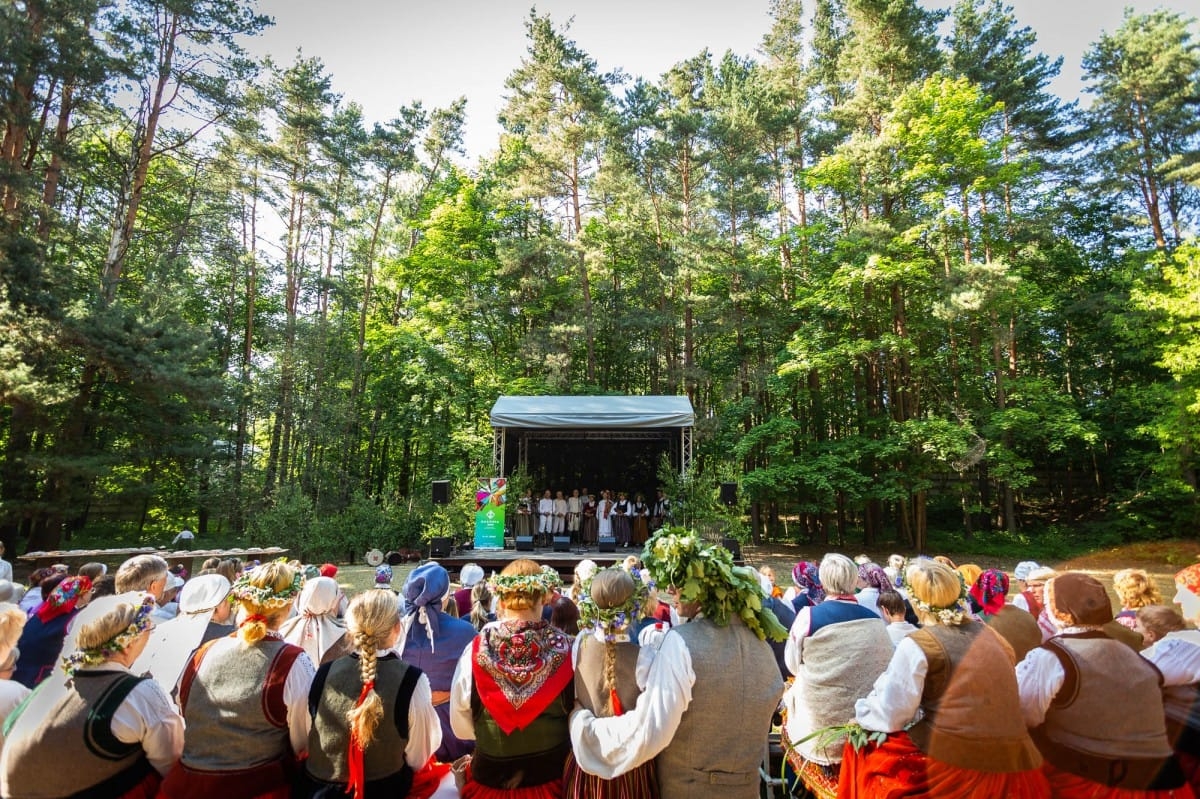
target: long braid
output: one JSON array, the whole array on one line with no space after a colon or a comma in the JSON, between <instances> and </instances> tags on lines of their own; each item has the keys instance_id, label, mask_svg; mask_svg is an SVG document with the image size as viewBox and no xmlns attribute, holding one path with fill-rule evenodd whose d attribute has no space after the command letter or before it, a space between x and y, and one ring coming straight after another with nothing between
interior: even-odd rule
<instances>
[{"instance_id":1,"label":"long braid","mask_svg":"<svg viewBox=\"0 0 1200 799\"><path fill-rule=\"evenodd\" d=\"M605 695L611 697L615 697L616 679L617 653L616 643L607 640L604 645L605 647L605 653L603 675ZM610 709L615 712L615 707Z\"/></svg>"},{"instance_id":2,"label":"long braid","mask_svg":"<svg viewBox=\"0 0 1200 799\"><path fill-rule=\"evenodd\" d=\"M371 591L357 597L348 610L348 627L358 653L362 690L359 700L347 715L351 736L363 750L373 741L378 726L384 715L383 700L375 688L377 669L377 650L386 643L385 638L398 620L397 609L394 598L389 592Z\"/></svg>"}]
</instances>

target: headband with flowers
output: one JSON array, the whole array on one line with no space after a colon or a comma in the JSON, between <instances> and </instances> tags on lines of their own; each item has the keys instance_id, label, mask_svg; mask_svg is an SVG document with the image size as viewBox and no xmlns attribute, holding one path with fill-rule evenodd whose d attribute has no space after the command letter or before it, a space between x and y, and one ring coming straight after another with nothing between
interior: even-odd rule
<instances>
[{"instance_id":1,"label":"headband with flowers","mask_svg":"<svg viewBox=\"0 0 1200 799\"><path fill-rule=\"evenodd\" d=\"M509 594L544 594L552 590L553 585L546 572L542 572L532 575L499 575L495 574L488 580L493 590L497 595L502 596Z\"/></svg>"},{"instance_id":2,"label":"headband with flowers","mask_svg":"<svg viewBox=\"0 0 1200 799\"><path fill-rule=\"evenodd\" d=\"M587 580L579 604L581 630L590 626L593 634L599 641L610 643L618 643L631 641L630 629L644 616L644 609L649 599L650 592L654 586L654 581L644 582L638 569L631 569L630 573L634 583L634 590L625 602L613 607L599 607L591 597L590 590L592 579Z\"/></svg>"},{"instance_id":3,"label":"headband with flowers","mask_svg":"<svg viewBox=\"0 0 1200 799\"><path fill-rule=\"evenodd\" d=\"M965 608L968 600L968 591L961 574L956 571L954 573L958 581L960 590L958 595L954 602L944 606L935 606L928 603L918 597L913 590L906 573L904 575L903 586L913 607L937 619L942 625L953 626L961 624L967 616Z\"/></svg>"},{"instance_id":4,"label":"headband with flowers","mask_svg":"<svg viewBox=\"0 0 1200 799\"><path fill-rule=\"evenodd\" d=\"M295 571L292 582L282 590L277 591L271 586L258 586L251 583L253 572L245 572L236 579L229 593L231 600L236 600L262 608L271 609L279 608L284 606L301 591L303 583L303 574L299 571Z\"/></svg>"},{"instance_id":5,"label":"headband with flowers","mask_svg":"<svg viewBox=\"0 0 1200 799\"><path fill-rule=\"evenodd\" d=\"M72 676L80 666L96 665L110 659L114 656L123 652L144 632L155 627L151 615L156 606L155 598L147 593L138 607L133 621L121 632L95 647L80 648L63 659L62 665L65 672Z\"/></svg>"},{"instance_id":6,"label":"headband with flowers","mask_svg":"<svg viewBox=\"0 0 1200 799\"><path fill-rule=\"evenodd\" d=\"M564 584L562 578L556 570L548 565L542 565L541 568L547 586L547 590L558 590L562 588Z\"/></svg>"}]
</instances>

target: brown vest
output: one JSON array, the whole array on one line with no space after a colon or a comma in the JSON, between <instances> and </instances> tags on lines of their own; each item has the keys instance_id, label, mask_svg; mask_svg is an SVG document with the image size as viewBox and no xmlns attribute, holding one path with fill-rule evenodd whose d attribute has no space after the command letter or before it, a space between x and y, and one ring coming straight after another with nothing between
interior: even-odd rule
<instances>
[{"instance_id":1,"label":"brown vest","mask_svg":"<svg viewBox=\"0 0 1200 799\"><path fill-rule=\"evenodd\" d=\"M1178 777L1163 770L1173 753L1166 732L1160 674L1155 666L1131 649L1098 631L1054 637L1043 646L1057 657L1065 672L1064 682L1047 711L1044 724L1034 732L1045 758L1058 768L1102 784L1138 790L1179 787L1161 781L1176 782Z\"/></svg>"},{"instance_id":2,"label":"brown vest","mask_svg":"<svg viewBox=\"0 0 1200 799\"><path fill-rule=\"evenodd\" d=\"M986 617L985 623L998 633L1012 646L1016 662L1022 661L1027 653L1040 646L1043 641L1042 632L1035 617L1028 612L1013 605L1006 605L995 614Z\"/></svg>"},{"instance_id":3,"label":"brown vest","mask_svg":"<svg viewBox=\"0 0 1200 799\"><path fill-rule=\"evenodd\" d=\"M691 701L670 744L657 757L657 771L662 799L756 799L760 783L758 768L762 760L772 718L783 692L783 681L770 646L735 617L723 628L703 617L676 627L668 633L682 636L689 652L695 676Z\"/></svg>"},{"instance_id":4,"label":"brown vest","mask_svg":"<svg viewBox=\"0 0 1200 799\"><path fill-rule=\"evenodd\" d=\"M1037 768L1041 759L1018 711L1020 704L1011 649L997 633L979 622L968 622L955 626L932 625L913 633L909 638L921 648L929 664L921 704L923 719L908 730L913 743L932 759L958 767L994 773L1022 772Z\"/></svg>"},{"instance_id":5,"label":"brown vest","mask_svg":"<svg viewBox=\"0 0 1200 799\"><path fill-rule=\"evenodd\" d=\"M29 735L9 738L4 745L3 793L6 799L61 799L86 792L93 796L117 796L131 789L149 774L151 769L140 743L129 744L121 742L113 735L110 725L113 714L141 679L122 671L81 671L75 676L71 687Z\"/></svg>"},{"instance_id":6,"label":"brown vest","mask_svg":"<svg viewBox=\"0 0 1200 799\"><path fill-rule=\"evenodd\" d=\"M579 645L579 658L575 665L575 692L577 701L585 708L600 718L615 716L611 703L611 696L605 686L604 676L606 645L587 632L581 632L583 637ZM616 650L615 687L624 712L632 711L640 694L636 680L636 667L640 648L633 642L613 643Z\"/></svg>"}]
</instances>

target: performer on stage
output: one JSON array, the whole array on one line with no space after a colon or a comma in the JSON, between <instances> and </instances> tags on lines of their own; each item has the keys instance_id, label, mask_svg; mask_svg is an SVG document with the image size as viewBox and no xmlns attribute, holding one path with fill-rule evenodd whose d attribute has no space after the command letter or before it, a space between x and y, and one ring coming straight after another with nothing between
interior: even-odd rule
<instances>
[{"instance_id":1,"label":"performer on stage","mask_svg":"<svg viewBox=\"0 0 1200 799\"><path fill-rule=\"evenodd\" d=\"M579 543L580 539L581 517L583 505L579 489L575 489L567 500L567 530L570 534L572 543Z\"/></svg>"},{"instance_id":2,"label":"performer on stage","mask_svg":"<svg viewBox=\"0 0 1200 799\"><path fill-rule=\"evenodd\" d=\"M582 527L582 540L585 545L594 545L597 541L598 533L597 510L597 501L584 487L581 497L583 523Z\"/></svg>"},{"instance_id":3,"label":"performer on stage","mask_svg":"<svg viewBox=\"0 0 1200 799\"><path fill-rule=\"evenodd\" d=\"M539 543L548 539L553 532L554 510L554 501L552 497L550 489L546 489L538 504L538 533Z\"/></svg>"},{"instance_id":4,"label":"performer on stage","mask_svg":"<svg viewBox=\"0 0 1200 799\"><path fill-rule=\"evenodd\" d=\"M651 532L656 531L666 524L670 523L670 501L666 496L662 488L656 490L656 497L652 509L650 520L650 528Z\"/></svg>"},{"instance_id":5,"label":"performer on stage","mask_svg":"<svg viewBox=\"0 0 1200 799\"><path fill-rule=\"evenodd\" d=\"M631 511L632 515L632 543L640 547L646 543L649 531L648 524L650 509L643 496L639 491L636 495Z\"/></svg>"},{"instance_id":6,"label":"performer on stage","mask_svg":"<svg viewBox=\"0 0 1200 799\"><path fill-rule=\"evenodd\" d=\"M517 505L517 511L515 529L515 536L532 536L535 530L533 520L535 503L531 490L527 488L519 499Z\"/></svg>"},{"instance_id":7,"label":"performer on stage","mask_svg":"<svg viewBox=\"0 0 1200 799\"><path fill-rule=\"evenodd\" d=\"M553 534L556 536L562 535L565 529L566 519L569 506L562 490L558 490L554 502L554 515Z\"/></svg>"},{"instance_id":8,"label":"performer on stage","mask_svg":"<svg viewBox=\"0 0 1200 799\"><path fill-rule=\"evenodd\" d=\"M631 547L631 526L630 521L631 505L625 492L618 492L618 499L613 508L613 534L617 540L618 547Z\"/></svg>"},{"instance_id":9,"label":"performer on stage","mask_svg":"<svg viewBox=\"0 0 1200 799\"><path fill-rule=\"evenodd\" d=\"M598 527L598 538L611 538L613 535L613 504L609 490L603 490L601 493L601 498L599 502L597 511Z\"/></svg>"}]
</instances>

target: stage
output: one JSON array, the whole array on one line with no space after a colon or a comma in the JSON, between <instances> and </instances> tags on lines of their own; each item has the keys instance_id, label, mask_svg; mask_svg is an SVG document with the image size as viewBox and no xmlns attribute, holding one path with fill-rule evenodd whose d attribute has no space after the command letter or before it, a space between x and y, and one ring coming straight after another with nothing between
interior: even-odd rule
<instances>
[{"instance_id":1,"label":"stage","mask_svg":"<svg viewBox=\"0 0 1200 799\"><path fill-rule=\"evenodd\" d=\"M475 563L484 569L485 574L498 573L512 561L522 558L527 558L556 569L567 585L572 581L575 566L582 560L591 559L601 568L619 564L630 554L640 557L642 550L641 546L626 548L618 547L610 552L600 552L597 546L586 547L577 545L566 551L557 551L549 547L539 547L529 550L518 550L514 548L479 550L454 548L449 555L431 558L446 568L452 580L457 581L461 568L468 563Z\"/></svg>"}]
</instances>

